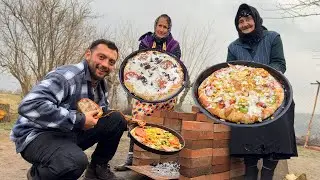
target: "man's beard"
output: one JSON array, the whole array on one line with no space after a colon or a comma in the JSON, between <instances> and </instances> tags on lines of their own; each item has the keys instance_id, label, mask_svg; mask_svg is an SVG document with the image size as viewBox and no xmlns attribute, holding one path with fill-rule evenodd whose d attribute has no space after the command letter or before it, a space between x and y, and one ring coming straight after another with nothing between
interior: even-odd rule
<instances>
[{"instance_id":1,"label":"man's beard","mask_svg":"<svg viewBox=\"0 0 320 180\"><path fill-rule=\"evenodd\" d=\"M105 68L98 67L97 64L95 67L89 66L90 67L89 69L91 74L91 78L95 80L102 80L107 76L111 73L110 72L109 69ZM96 73L97 69L106 73L103 77L98 76Z\"/></svg>"}]
</instances>

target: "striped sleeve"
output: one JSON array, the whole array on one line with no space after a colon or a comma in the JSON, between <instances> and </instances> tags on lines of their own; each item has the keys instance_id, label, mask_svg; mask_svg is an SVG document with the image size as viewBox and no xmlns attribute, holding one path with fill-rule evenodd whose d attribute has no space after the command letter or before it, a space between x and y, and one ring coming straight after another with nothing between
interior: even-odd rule
<instances>
[{"instance_id":1,"label":"striped sleeve","mask_svg":"<svg viewBox=\"0 0 320 180\"><path fill-rule=\"evenodd\" d=\"M52 128L57 128L66 131L72 130L75 126L78 127L83 127L85 118L83 114L77 114L77 110L69 110L59 105L65 100L68 95L71 88L70 87L65 77L57 73L52 72L48 74L44 80L34 87L31 91L22 101L18 109L19 114L24 117L38 124L43 127Z\"/></svg>"}]
</instances>

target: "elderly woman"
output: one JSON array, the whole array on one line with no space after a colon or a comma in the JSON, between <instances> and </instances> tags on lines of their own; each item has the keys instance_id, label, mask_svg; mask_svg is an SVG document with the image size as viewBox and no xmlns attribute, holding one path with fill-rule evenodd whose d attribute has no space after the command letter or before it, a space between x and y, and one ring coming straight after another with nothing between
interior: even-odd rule
<instances>
[{"instance_id":1,"label":"elderly woman","mask_svg":"<svg viewBox=\"0 0 320 180\"><path fill-rule=\"evenodd\" d=\"M277 121L261 127L249 128L232 128L231 132L230 149L230 155L244 158L246 168L245 177L246 180L257 180L259 169L258 171L257 164L258 160L262 158L263 160L263 164L261 172L261 180L272 180L275 169L279 159L287 159L293 156L297 156L297 151L295 139L294 124L294 102L292 102L288 111ZM284 56L282 42L279 34L273 31L269 31L262 25L263 21L258 12L255 8L246 4L241 4L235 18L235 25L238 32L239 38L230 44L228 48L228 52L227 61L246 60L266 64L283 73L286 71L286 64Z\"/></svg>"},{"instance_id":2,"label":"elderly woman","mask_svg":"<svg viewBox=\"0 0 320 180\"><path fill-rule=\"evenodd\" d=\"M143 35L139 38L140 43L139 46L139 50L144 49L154 49L168 52L172 55L176 56L177 60L181 58L181 52L179 43L174 39L171 33L172 22L170 17L166 14L162 14L155 20L154 27L154 32L148 32ZM161 109L172 110L174 107L176 102L176 98L174 98L162 103L145 103L134 100L133 105L132 114L132 118L141 119L145 116L150 116L154 110L163 110ZM126 166L132 165L133 155L133 145L134 145L133 141L130 141L130 145L129 150L126 161L124 164L115 167L115 170L120 171L124 171L129 169Z\"/></svg>"}]
</instances>

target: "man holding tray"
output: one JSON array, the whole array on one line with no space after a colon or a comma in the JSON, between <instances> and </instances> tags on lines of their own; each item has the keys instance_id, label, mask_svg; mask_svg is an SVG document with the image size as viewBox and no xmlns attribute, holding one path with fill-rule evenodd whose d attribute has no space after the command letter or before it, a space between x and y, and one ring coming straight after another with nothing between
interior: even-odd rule
<instances>
[{"instance_id":1,"label":"man holding tray","mask_svg":"<svg viewBox=\"0 0 320 180\"><path fill-rule=\"evenodd\" d=\"M118 48L113 42L102 39L93 42L85 53L85 60L77 64L61 66L47 74L43 80L33 88L27 96L22 101L19 107L19 117L12 130L10 137L15 143L17 152L27 161L33 165L27 174L28 180L47 180L78 179L87 167L84 179L101 179L105 180L118 179L110 169L108 162L112 159L117 149L121 137L127 126L125 119L117 112L102 118L97 118L98 110L94 110L83 114L77 111L77 104L81 98L89 98L101 107L106 111L108 108L107 96L108 96L104 77L115 69L115 64L118 58ZM86 155L83 151L94 145L97 142L97 146L91 157L91 162L88 166L88 160Z\"/></svg>"}]
</instances>

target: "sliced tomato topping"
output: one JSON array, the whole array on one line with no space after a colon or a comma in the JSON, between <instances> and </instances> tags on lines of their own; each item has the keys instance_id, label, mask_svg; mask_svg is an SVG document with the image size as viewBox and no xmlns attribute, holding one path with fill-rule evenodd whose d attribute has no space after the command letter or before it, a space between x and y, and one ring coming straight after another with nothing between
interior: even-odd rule
<instances>
[{"instance_id":1,"label":"sliced tomato topping","mask_svg":"<svg viewBox=\"0 0 320 180\"><path fill-rule=\"evenodd\" d=\"M141 76L136 73L131 71L132 72L127 72L125 75L125 80L127 80L131 78L137 78L137 79Z\"/></svg>"},{"instance_id":2,"label":"sliced tomato topping","mask_svg":"<svg viewBox=\"0 0 320 180\"><path fill-rule=\"evenodd\" d=\"M229 101L230 106L231 104L235 104L236 100L232 99L230 100Z\"/></svg>"},{"instance_id":3,"label":"sliced tomato topping","mask_svg":"<svg viewBox=\"0 0 320 180\"><path fill-rule=\"evenodd\" d=\"M266 104L262 102L258 102L257 104L256 102L256 105L262 107L262 108L266 108Z\"/></svg>"},{"instance_id":4,"label":"sliced tomato topping","mask_svg":"<svg viewBox=\"0 0 320 180\"><path fill-rule=\"evenodd\" d=\"M142 128L136 128L135 130L135 134L140 137L145 138L146 137L146 133L144 129Z\"/></svg>"},{"instance_id":5,"label":"sliced tomato topping","mask_svg":"<svg viewBox=\"0 0 320 180\"><path fill-rule=\"evenodd\" d=\"M225 104L223 100L219 101L218 105L220 109L223 109L225 106Z\"/></svg>"},{"instance_id":6,"label":"sliced tomato topping","mask_svg":"<svg viewBox=\"0 0 320 180\"><path fill-rule=\"evenodd\" d=\"M160 66L164 69L172 68L174 64L170 61L168 60L164 60L166 61L162 61L160 64Z\"/></svg>"},{"instance_id":7,"label":"sliced tomato topping","mask_svg":"<svg viewBox=\"0 0 320 180\"><path fill-rule=\"evenodd\" d=\"M167 81L163 79L159 79L158 81L158 85L160 89L164 89L166 87Z\"/></svg>"},{"instance_id":8,"label":"sliced tomato topping","mask_svg":"<svg viewBox=\"0 0 320 180\"><path fill-rule=\"evenodd\" d=\"M175 137L169 140L170 144L175 145L179 145L180 143L178 138Z\"/></svg>"}]
</instances>

